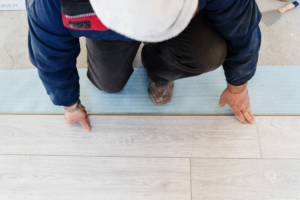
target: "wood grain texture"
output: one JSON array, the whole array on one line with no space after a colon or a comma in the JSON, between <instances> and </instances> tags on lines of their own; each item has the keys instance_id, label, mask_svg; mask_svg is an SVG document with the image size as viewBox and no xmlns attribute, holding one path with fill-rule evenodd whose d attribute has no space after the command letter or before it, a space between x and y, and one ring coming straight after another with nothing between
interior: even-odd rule
<instances>
[{"instance_id":1,"label":"wood grain texture","mask_svg":"<svg viewBox=\"0 0 300 200\"><path fill-rule=\"evenodd\" d=\"M192 182L193 200L296 200L300 199L300 160L294 160L248 159L192 159Z\"/></svg>"},{"instance_id":2,"label":"wood grain texture","mask_svg":"<svg viewBox=\"0 0 300 200\"><path fill-rule=\"evenodd\" d=\"M256 129L255 125L245 125L241 124L232 116L191 116L193 117L184 116L91 116L90 119L92 127L92 133L85 133L79 124L69 126L64 123L64 116L0 116L0 154L23 154L46 155L78 155L101 156L135 156L158 157L211 157L260 158L260 152Z\"/></svg>"},{"instance_id":3,"label":"wood grain texture","mask_svg":"<svg viewBox=\"0 0 300 200\"><path fill-rule=\"evenodd\" d=\"M257 117L256 122L261 146L262 156L264 158L300 158L300 117L277 117Z\"/></svg>"},{"instance_id":4,"label":"wood grain texture","mask_svg":"<svg viewBox=\"0 0 300 200\"><path fill-rule=\"evenodd\" d=\"M109 158L87 157L68 157L60 156L56 157L46 156L0 156L0 199L5 200L100 200L191 200L190 185L190 160L185 158L180 159L174 158Z\"/></svg>"}]
</instances>

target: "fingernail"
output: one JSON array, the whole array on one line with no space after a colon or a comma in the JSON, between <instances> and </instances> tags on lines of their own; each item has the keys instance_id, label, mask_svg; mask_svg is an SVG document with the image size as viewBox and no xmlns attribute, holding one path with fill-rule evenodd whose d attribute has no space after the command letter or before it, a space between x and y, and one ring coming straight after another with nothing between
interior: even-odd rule
<instances>
[{"instance_id":1,"label":"fingernail","mask_svg":"<svg viewBox=\"0 0 300 200\"><path fill-rule=\"evenodd\" d=\"M251 120L250 123L253 124L254 124L254 120Z\"/></svg>"}]
</instances>

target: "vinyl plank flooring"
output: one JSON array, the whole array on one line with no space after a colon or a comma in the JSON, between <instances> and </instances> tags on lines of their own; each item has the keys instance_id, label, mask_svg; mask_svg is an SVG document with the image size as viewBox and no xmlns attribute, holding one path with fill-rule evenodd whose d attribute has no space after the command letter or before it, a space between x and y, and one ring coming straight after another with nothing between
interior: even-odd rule
<instances>
[{"instance_id":1,"label":"vinyl plank flooring","mask_svg":"<svg viewBox=\"0 0 300 200\"><path fill-rule=\"evenodd\" d=\"M191 157L246 158L260 158L260 152L256 129L256 125L245 125L241 124L232 116L120 116L91 116L92 133L85 133L79 124L69 126L65 124L63 116L19 116L0 116L0 154L21 154L44 155L77 155L100 156L135 156L158 157Z\"/></svg>"},{"instance_id":2,"label":"vinyl plank flooring","mask_svg":"<svg viewBox=\"0 0 300 200\"><path fill-rule=\"evenodd\" d=\"M100 200L191 200L190 185L190 160L187 158L112 158L63 156L2 156L0 158L0 199L7 200Z\"/></svg>"},{"instance_id":3,"label":"vinyl plank flooring","mask_svg":"<svg viewBox=\"0 0 300 200\"><path fill-rule=\"evenodd\" d=\"M263 159L264 158L300 158L300 117L292 116L281 116L279 117L275 116L273 117L257 117L257 126L260 142L262 154Z\"/></svg>"},{"instance_id":4,"label":"vinyl plank flooring","mask_svg":"<svg viewBox=\"0 0 300 200\"><path fill-rule=\"evenodd\" d=\"M261 159L192 159L192 194L193 200L300 200L300 160L283 160Z\"/></svg>"}]
</instances>

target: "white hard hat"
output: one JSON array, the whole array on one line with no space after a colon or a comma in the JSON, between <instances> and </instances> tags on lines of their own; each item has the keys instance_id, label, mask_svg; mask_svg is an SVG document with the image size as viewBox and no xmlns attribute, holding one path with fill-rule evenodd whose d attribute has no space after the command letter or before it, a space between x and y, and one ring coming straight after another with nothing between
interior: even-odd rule
<instances>
[{"instance_id":1,"label":"white hard hat","mask_svg":"<svg viewBox=\"0 0 300 200\"><path fill-rule=\"evenodd\" d=\"M198 0L89 0L96 14L103 24L110 29L115 31L118 33L139 41L152 42L157 42L166 40L176 36L186 28L193 16L197 8Z\"/></svg>"}]
</instances>

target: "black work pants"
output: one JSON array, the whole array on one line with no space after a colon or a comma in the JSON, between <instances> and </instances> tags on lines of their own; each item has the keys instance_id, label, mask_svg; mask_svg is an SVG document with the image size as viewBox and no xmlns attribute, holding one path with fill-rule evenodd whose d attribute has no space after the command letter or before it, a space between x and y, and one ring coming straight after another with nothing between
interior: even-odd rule
<instances>
[{"instance_id":1,"label":"black work pants","mask_svg":"<svg viewBox=\"0 0 300 200\"><path fill-rule=\"evenodd\" d=\"M177 36L167 41L156 43L152 43L145 45L142 51L142 55L144 63L149 75L154 82L160 85L164 85L170 81L199 75L216 69L222 65L225 60L227 53L227 48L225 40L210 26L206 22L202 13L193 18L186 29ZM116 41L112 41L92 39L87 39L88 61L88 77L95 86L101 90L110 93L115 93L121 91L126 84L133 71L132 64L140 45L140 42Z\"/></svg>"}]
</instances>

